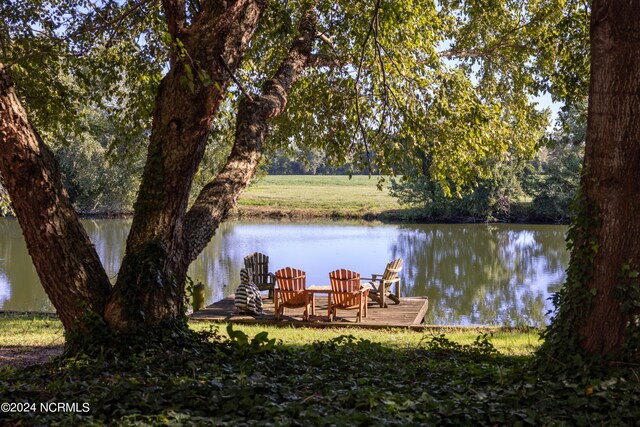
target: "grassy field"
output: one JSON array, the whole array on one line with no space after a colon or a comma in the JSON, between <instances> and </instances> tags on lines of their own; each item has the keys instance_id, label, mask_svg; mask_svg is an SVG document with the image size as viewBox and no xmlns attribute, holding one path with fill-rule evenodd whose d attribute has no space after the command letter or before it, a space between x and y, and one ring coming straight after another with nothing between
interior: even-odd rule
<instances>
[{"instance_id":1,"label":"grassy field","mask_svg":"<svg viewBox=\"0 0 640 427\"><path fill-rule=\"evenodd\" d=\"M481 336L485 334L482 329L462 328L458 330L431 329L420 332L403 329L387 329L377 330L349 328L321 329L305 328L234 325L234 329L240 330L252 337L263 331L267 331L270 337L286 345L299 346L307 345L314 342L325 342L333 340L341 336L351 335L357 340L366 340L389 347L402 348L414 348L421 347L425 341L437 336L444 335L447 339L462 345L471 345ZM518 355L532 355L540 345L539 336L540 331L535 329L512 330L502 329L497 329L491 332L486 332L486 337L501 354L513 356ZM191 327L195 330L207 330L212 325L192 322ZM221 325L219 331L226 337L225 325Z\"/></svg>"},{"instance_id":2,"label":"grassy field","mask_svg":"<svg viewBox=\"0 0 640 427\"><path fill-rule=\"evenodd\" d=\"M383 184L383 190L377 189L378 177L354 176L350 179L346 176L315 176L293 175L275 175L265 177L249 187L240 198L238 204L239 213L249 215L253 212L262 212L267 211L304 216L345 216L364 217L368 215L378 215L385 211L401 208L395 199L388 194L387 182Z\"/></svg>"},{"instance_id":3,"label":"grassy field","mask_svg":"<svg viewBox=\"0 0 640 427\"><path fill-rule=\"evenodd\" d=\"M321 329L265 326L234 325L234 329L242 331L249 336L253 337L264 331L279 343L298 347L317 342L326 342L343 335L351 335L356 339L366 340L386 346L403 348L410 347L419 347L429 338L443 334L449 339L462 345L472 344L480 336L481 330L461 329L453 332L435 329L422 332L399 329L388 330L346 329ZM0 348L16 348L16 351L33 352L40 348L56 347L64 344L63 326L57 318L47 316L27 314L6 314L0 314ZM539 347L538 331L534 329L528 330L497 330L487 335L488 340L504 355L530 355ZM199 331L206 331L213 328L222 336L227 336L226 324L217 325L206 322L191 322L192 329Z\"/></svg>"},{"instance_id":4,"label":"grassy field","mask_svg":"<svg viewBox=\"0 0 640 427\"><path fill-rule=\"evenodd\" d=\"M18 346L31 347L42 347L55 346L64 344L64 340L62 323L54 316L40 315L4 313L0 315L0 347Z\"/></svg>"}]
</instances>

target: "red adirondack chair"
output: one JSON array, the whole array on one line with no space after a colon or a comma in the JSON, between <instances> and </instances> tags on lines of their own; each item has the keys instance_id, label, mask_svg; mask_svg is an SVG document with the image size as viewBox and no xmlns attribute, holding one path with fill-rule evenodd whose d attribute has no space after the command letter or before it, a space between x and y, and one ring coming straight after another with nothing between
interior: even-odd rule
<instances>
[{"instance_id":1,"label":"red adirondack chair","mask_svg":"<svg viewBox=\"0 0 640 427\"><path fill-rule=\"evenodd\" d=\"M338 309L354 309L358 310L356 320L356 322L361 322L363 317L367 315L367 299L368 290L361 289L359 273L345 269L339 269L329 273L330 282L332 291L329 295L328 313L330 322L335 318Z\"/></svg>"},{"instance_id":2,"label":"red adirondack chair","mask_svg":"<svg viewBox=\"0 0 640 427\"><path fill-rule=\"evenodd\" d=\"M311 307L311 299L310 295L306 290L306 273L301 270L289 267L286 267L275 272L276 282L276 286L274 290L275 318L277 320L284 314L284 308L296 308L305 307L303 319L308 320Z\"/></svg>"}]
</instances>

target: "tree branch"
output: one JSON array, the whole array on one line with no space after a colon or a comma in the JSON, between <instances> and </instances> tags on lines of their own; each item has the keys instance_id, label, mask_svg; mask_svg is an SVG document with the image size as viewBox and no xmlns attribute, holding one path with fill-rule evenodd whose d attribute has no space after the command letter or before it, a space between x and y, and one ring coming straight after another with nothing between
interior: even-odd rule
<instances>
[{"instance_id":1,"label":"tree branch","mask_svg":"<svg viewBox=\"0 0 640 427\"><path fill-rule=\"evenodd\" d=\"M342 61L337 58L335 58L323 55L310 55L307 64L308 67L319 68L323 67L332 68L339 68L344 67L352 63L352 61Z\"/></svg>"},{"instance_id":2,"label":"tree branch","mask_svg":"<svg viewBox=\"0 0 640 427\"><path fill-rule=\"evenodd\" d=\"M318 32L316 35L317 39L318 38L328 45L332 48L334 48L334 46L333 42L329 36L328 36L323 32Z\"/></svg>"},{"instance_id":3,"label":"tree branch","mask_svg":"<svg viewBox=\"0 0 640 427\"><path fill-rule=\"evenodd\" d=\"M313 10L309 8L301 20L298 27L300 35L292 43L289 51L275 74L263 86L261 95L254 98L252 103L245 97L240 103L237 114L235 139L232 151L223 169L214 180L203 188L186 217L184 228L184 242L186 249L185 269L206 246L221 222L235 204L237 199L252 178L262 155L262 149L269 130L268 120L279 115L284 111L291 88L309 62L312 47L316 32L317 19Z\"/></svg>"},{"instance_id":4,"label":"tree branch","mask_svg":"<svg viewBox=\"0 0 640 427\"><path fill-rule=\"evenodd\" d=\"M163 6L165 13L165 18L167 22L169 34L171 35L174 40L178 38L181 31L184 29L186 21L186 15L185 0L162 0Z\"/></svg>"},{"instance_id":5,"label":"tree branch","mask_svg":"<svg viewBox=\"0 0 640 427\"><path fill-rule=\"evenodd\" d=\"M180 34L181 49L189 61L175 61L161 82L155 100L153 123L142 180L135 205L135 213L127 240L126 251L112 295L105 309L105 319L110 326L125 328L142 322L175 317L182 306L186 269L182 269L184 256L184 221L188 206L188 198L193 179L204 153L208 136L220 104L225 97L230 80L221 64L215 60L221 54L233 72L246 53L249 42L267 4L266 0L212 1L203 2L201 10ZM161 286L149 288L144 300L136 300L134 310L127 298L132 286L142 286L147 281L155 279L173 288L169 291Z\"/></svg>"},{"instance_id":6,"label":"tree branch","mask_svg":"<svg viewBox=\"0 0 640 427\"><path fill-rule=\"evenodd\" d=\"M231 78L238 87L242 92L245 97L251 102L253 102L253 97L247 92L243 86L238 80L235 75L226 62L223 56L221 54L218 58L221 63Z\"/></svg>"},{"instance_id":7,"label":"tree branch","mask_svg":"<svg viewBox=\"0 0 640 427\"><path fill-rule=\"evenodd\" d=\"M358 126L360 130L363 141L363 143L367 157L367 161L369 172L372 175L372 169L370 159L370 153L368 145L368 142L361 114L360 99L358 91L358 87L363 67L367 44L370 37L374 31L375 23L377 20L380 7L380 0L377 0L375 6L374 11L368 31L363 42L361 53L354 86L355 90L355 101L357 120Z\"/></svg>"},{"instance_id":8,"label":"tree branch","mask_svg":"<svg viewBox=\"0 0 640 427\"><path fill-rule=\"evenodd\" d=\"M134 4L126 10L116 17L110 20L106 21L101 25L94 27L89 26L89 27L75 32L70 36L74 37L85 33L99 31L106 28L116 24L116 27L120 27L123 21L129 16L137 10L154 1L155 0L142 0L139 2Z\"/></svg>"},{"instance_id":9,"label":"tree branch","mask_svg":"<svg viewBox=\"0 0 640 427\"><path fill-rule=\"evenodd\" d=\"M442 51L437 53L439 57L448 59L455 58L481 58L490 56L490 53L482 50L476 49L463 49L461 50L453 49ZM426 59L425 61L420 61L423 63L427 63Z\"/></svg>"},{"instance_id":10,"label":"tree branch","mask_svg":"<svg viewBox=\"0 0 640 427\"><path fill-rule=\"evenodd\" d=\"M200 12L202 8L199 0L189 0L190 7L193 14L196 14Z\"/></svg>"},{"instance_id":11,"label":"tree branch","mask_svg":"<svg viewBox=\"0 0 640 427\"><path fill-rule=\"evenodd\" d=\"M374 140L381 134L384 129L384 123L387 116L389 104L389 87L387 81L387 75L378 38L379 34L379 20L377 15L374 21L374 46L380 67L381 74L382 78L383 100L382 110L380 116L380 122L377 130L372 139ZM372 167L369 165L370 171Z\"/></svg>"},{"instance_id":12,"label":"tree branch","mask_svg":"<svg viewBox=\"0 0 640 427\"><path fill-rule=\"evenodd\" d=\"M163 6L165 13L165 18L167 23L168 31L171 36L172 44L170 60L171 64L174 64L179 57L179 54L177 50L177 42L180 37L180 35L184 28L186 21L186 9L185 0L162 0Z\"/></svg>"}]
</instances>

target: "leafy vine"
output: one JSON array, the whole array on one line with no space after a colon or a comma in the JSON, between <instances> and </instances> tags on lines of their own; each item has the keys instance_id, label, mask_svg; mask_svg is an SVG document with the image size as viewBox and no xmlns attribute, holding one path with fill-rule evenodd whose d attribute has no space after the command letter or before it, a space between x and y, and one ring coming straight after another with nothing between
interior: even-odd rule
<instances>
[{"instance_id":1,"label":"leafy vine","mask_svg":"<svg viewBox=\"0 0 640 427\"><path fill-rule=\"evenodd\" d=\"M590 289L586 286L594 271L594 260L599 250L596 231L600 226L600 221L597 209L581 190L574 202L574 216L567 235L567 247L571 252L571 258L567 272L567 279L561 290L552 297L553 302L556 312L551 321L550 325L542 334L544 343L538 354L544 357L538 359L545 368L549 365L558 366L557 362L567 363L584 355L580 345L582 338L578 332L589 312L596 289Z\"/></svg>"}]
</instances>

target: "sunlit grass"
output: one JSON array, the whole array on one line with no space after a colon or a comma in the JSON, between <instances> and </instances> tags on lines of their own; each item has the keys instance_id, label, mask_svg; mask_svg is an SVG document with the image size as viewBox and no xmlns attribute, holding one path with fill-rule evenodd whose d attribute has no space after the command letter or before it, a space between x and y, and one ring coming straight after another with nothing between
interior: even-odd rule
<instances>
[{"instance_id":1,"label":"sunlit grass","mask_svg":"<svg viewBox=\"0 0 640 427\"><path fill-rule=\"evenodd\" d=\"M405 329L376 329L344 328L313 328L279 327L256 325L233 325L234 330L239 330L252 337L263 331L267 332L269 336L286 345L301 346L317 341L327 341L342 335L351 335L356 339L367 340L392 347L417 347L434 337L444 334L446 338L463 345L474 343L483 333L499 352L506 355L529 355L535 352L540 345L539 335L540 331L536 329L523 329L509 330L494 328L427 329L421 332ZM190 327L198 331L206 331L212 328L217 330L223 336L227 336L226 328L227 324L218 325L205 322L191 322Z\"/></svg>"},{"instance_id":2,"label":"sunlit grass","mask_svg":"<svg viewBox=\"0 0 640 427\"><path fill-rule=\"evenodd\" d=\"M354 176L350 179L346 176L329 176L275 175L266 177L248 188L238 201L239 206L254 206L284 209L300 209L338 212L357 211L361 212L378 213L391 209L396 209L400 207L395 198L389 195L386 182L381 190L377 189L378 177Z\"/></svg>"},{"instance_id":3,"label":"sunlit grass","mask_svg":"<svg viewBox=\"0 0 640 427\"><path fill-rule=\"evenodd\" d=\"M286 345L301 346L318 341L327 341L342 335L350 335L357 339L375 342L392 347L416 347L436 336L443 334L449 339L461 344L471 344L485 332L489 341L502 353L508 355L530 355L540 346L538 329L509 330L499 329L470 329L466 328L454 329L430 329L420 332L404 329L384 329L336 328L313 328L281 327L254 325L234 325L234 329L241 330L251 338L263 331L267 332L269 337ZM13 314L0 314L0 347L16 346L45 347L65 344L62 324L57 318L39 315ZM227 336L226 324L217 324L199 321L194 321L189 323L192 329L199 331L217 330L220 335Z\"/></svg>"},{"instance_id":4,"label":"sunlit grass","mask_svg":"<svg viewBox=\"0 0 640 427\"><path fill-rule=\"evenodd\" d=\"M57 318L44 315L3 313L0 316L0 347L18 346L31 347L46 347L64 344L64 337L62 324Z\"/></svg>"}]
</instances>

